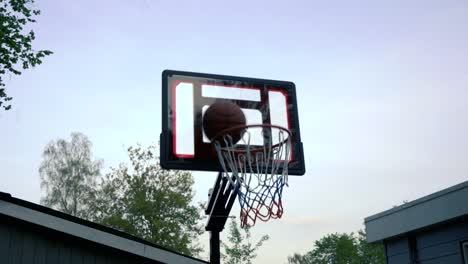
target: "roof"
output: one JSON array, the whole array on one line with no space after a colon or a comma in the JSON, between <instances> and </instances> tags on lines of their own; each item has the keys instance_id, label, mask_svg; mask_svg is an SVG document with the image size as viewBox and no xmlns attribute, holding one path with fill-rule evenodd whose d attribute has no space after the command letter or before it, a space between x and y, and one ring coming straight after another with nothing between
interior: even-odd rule
<instances>
[{"instance_id":1,"label":"roof","mask_svg":"<svg viewBox=\"0 0 468 264\"><path fill-rule=\"evenodd\" d=\"M89 241L110 247L142 257L165 263L182 263L186 264L203 263L209 263L207 262L166 249L144 240L120 231L110 228L76 217L42 206L13 197L7 193L0 192L0 215L4 215L60 232Z\"/></svg>"},{"instance_id":2,"label":"roof","mask_svg":"<svg viewBox=\"0 0 468 264\"><path fill-rule=\"evenodd\" d=\"M468 215L468 181L467 181L451 187L385 211L365 218L365 224L368 242L376 242L434 225L449 221L460 217Z\"/></svg>"}]
</instances>

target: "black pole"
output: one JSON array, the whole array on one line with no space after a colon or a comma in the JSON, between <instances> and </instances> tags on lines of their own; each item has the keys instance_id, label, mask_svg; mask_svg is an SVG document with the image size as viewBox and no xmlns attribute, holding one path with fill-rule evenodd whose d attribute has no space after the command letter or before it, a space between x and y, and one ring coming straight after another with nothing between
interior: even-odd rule
<instances>
[{"instance_id":1,"label":"black pole","mask_svg":"<svg viewBox=\"0 0 468 264\"><path fill-rule=\"evenodd\" d=\"M211 231L210 234L210 263L213 264L220 264L220 237L219 239L220 232L216 231Z\"/></svg>"},{"instance_id":2,"label":"black pole","mask_svg":"<svg viewBox=\"0 0 468 264\"><path fill-rule=\"evenodd\" d=\"M205 212L209 217L205 229L210 232L210 264L220 264L220 233L224 228L226 222L236 197L239 188L237 184L232 184L228 179L229 175L225 175L220 171L216 180L213 188L209 195L209 201Z\"/></svg>"},{"instance_id":3,"label":"black pole","mask_svg":"<svg viewBox=\"0 0 468 264\"><path fill-rule=\"evenodd\" d=\"M224 228L233 204L236 199L237 193L239 190L238 184L233 184L228 179L229 175L222 172L221 171L216 179L215 184L209 193L209 198L208 205L205 212L209 216L205 228L206 231L210 231L210 263L215 264L220 264L221 262L219 235Z\"/></svg>"}]
</instances>

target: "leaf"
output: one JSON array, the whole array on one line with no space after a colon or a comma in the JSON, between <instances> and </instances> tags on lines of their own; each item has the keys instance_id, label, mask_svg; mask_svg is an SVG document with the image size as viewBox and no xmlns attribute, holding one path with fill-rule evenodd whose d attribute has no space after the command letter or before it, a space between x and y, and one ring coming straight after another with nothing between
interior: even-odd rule
<instances>
[{"instance_id":1,"label":"leaf","mask_svg":"<svg viewBox=\"0 0 468 264\"><path fill-rule=\"evenodd\" d=\"M95 221L119 229L164 247L187 255L196 256L201 252L202 248L197 240L203 229L202 222L203 216L200 208L191 203L194 195L193 188L194 181L191 173L186 172L162 170L159 165L159 158L153 153L158 153L157 146L150 146L146 149L138 145L129 147L127 151L130 163L123 163L117 168L113 169L104 177L93 206L99 209Z\"/></svg>"},{"instance_id":2,"label":"leaf","mask_svg":"<svg viewBox=\"0 0 468 264\"><path fill-rule=\"evenodd\" d=\"M90 206L89 202L94 199L100 176L101 162L98 160L93 160L91 152L91 143L87 137L80 133L72 133L70 141L59 139L48 143L43 152L43 159L39 168L39 172L41 180L41 188L45 190L44 205L51 207L63 212L76 216L91 219L96 208Z\"/></svg>"},{"instance_id":3,"label":"leaf","mask_svg":"<svg viewBox=\"0 0 468 264\"><path fill-rule=\"evenodd\" d=\"M239 228L239 224L235 220L231 220L229 227L229 232L228 236L229 244L222 242L222 246L225 252L223 255L223 259L225 259L227 263L231 264L242 263L251 263L256 258L258 250L263 244L263 243L269 239L269 235L264 235L254 246L250 241L251 234L249 227L242 229L244 234L243 236Z\"/></svg>"},{"instance_id":4,"label":"leaf","mask_svg":"<svg viewBox=\"0 0 468 264\"><path fill-rule=\"evenodd\" d=\"M342 234L336 233L328 235L314 242L314 249L303 255L296 253L288 257L288 263L291 264L385 264L385 257L383 247L380 245L374 245L368 244L365 238L365 233L359 230L357 238L353 233L347 234L346 233Z\"/></svg>"},{"instance_id":5,"label":"leaf","mask_svg":"<svg viewBox=\"0 0 468 264\"><path fill-rule=\"evenodd\" d=\"M19 76L22 72L15 68L27 69L42 63L41 58L53 54L49 50L35 52L32 47L32 42L36 37L34 31L24 32L26 28L32 28L31 24L37 22L33 17L40 15L40 11L34 8L34 0L11 0L7 1L0 1L4 5L0 7L0 40L2 44L0 48L0 87L5 87L2 77L6 74L11 73ZM0 96L0 103L4 102L6 95L6 91L4 96ZM11 109L11 106L2 106L6 110Z\"/></svg>"}]
</instances>

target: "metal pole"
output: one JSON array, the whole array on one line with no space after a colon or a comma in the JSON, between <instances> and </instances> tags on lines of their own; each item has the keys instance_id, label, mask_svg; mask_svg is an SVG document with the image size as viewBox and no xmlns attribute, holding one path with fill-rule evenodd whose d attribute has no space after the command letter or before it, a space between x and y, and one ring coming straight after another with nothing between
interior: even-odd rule
<instances>
[{"instance_id":1,"label":"metal pole","mask_svg":"<svg viewBox=\"0 0 468 264\"><path fill-rule=\"evenodd\" d=\"M210 231L210 263L213 264L220 264L220 237L219 239L220 232L216 231Z\"/></svg>"},{"instance_id":2,"label":"metal pole","mask_svg":"<svg viewBox=\"0 0 468 264\"><path fill-rule=\"evenodd\" d=\"M209 217L205 229L210 232L210 263L215 264L220 264L220 233L224 228L226 222L236 197L239 188L237 184L232 185L228 179L228 175L224 176L222 172L220 172L213 188L210 192L208 205L205 212Z\"/></svg>"}]
</instances>

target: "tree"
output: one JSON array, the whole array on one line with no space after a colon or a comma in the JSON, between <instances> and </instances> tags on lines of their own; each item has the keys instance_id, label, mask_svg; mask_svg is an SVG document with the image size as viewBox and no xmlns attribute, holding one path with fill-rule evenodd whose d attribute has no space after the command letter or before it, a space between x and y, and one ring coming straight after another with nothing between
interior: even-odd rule
<instances>
[{"instance_id":1,"label":"tree","mask_svg":"<svg viewBox=\"0 0 468 264\"><path fill-rule=\"evenodd\" d=\"M12 107L8 102L13 99L7 95L4 80L4 76L11 73L17 75L21 74L19 68L26 69L33 67L42 63L42 58L53 53L51 51L45 50L35 51L32 47L32 42L35 38L34 30L25 33L25 26L29 28L31 24L36 22L35 17L40 14L40 10L33 8L34 0L2 0L0 3L0 88L0 107L7 111Z\"/></svg>"},{"instance_id":2,"label":"tree","mask_svg":"<svg viewBox=\"0 0 468 264\"><path fill-rule=\"evenodd\" d=\"M332 234L326 236L320 240L315 243L315 250L312 251L311 256L314 264L327 264L331 263L342 264L359 264L358 259L358 254L353 234Z\"/></svg>"},{"instance_id":3,"label":"tree","mask_svg":"<svg viewBox=\"0 0 468 264\"><path fill-rule=\"evenodd\" d=\"M385 256L384 249L382 244L372 244L368 243L366 239L366 235L364 231L360 230L358 233L357 243L357 247L359 255L361 258L361 263L370 264L381 264L385 263Z\"/></svg>"},{"instance_id":4,"label":"tree","mask_svg":"<svg viewBox=\"0 0 468 264\"><path fill-rule=\"evenodd\" d=\"M294 253L293 256L289 256L288 259L288 263L293 264L308 264L312 263L312 261L311 252L305 253L307 254L302 255L298 253Z\"/></svg>"},{"instance_id":5,"label":"tree","mask_svg":"<svg viewBox=\"0 0 468 264\"><path fill-rule=\"evenodd\" d=\"M84 135L80 133L72 133L70 142L63 139L52 141L46 146L43 152L43 160L40 166L39 170L41 181L41 188L45 190L45 197L41 198L41 204L75 216L88 219L92 213L89 206L90 201L94 199L95 189L97 186L97 179L99 178L102 161L98 160L93 160L91 150L92 145L89 139Z\"/></svg>"},{"instance_id":6,"label":"tree","mask_svg":"<svg viewBox=\"0 0 468 264\"><path fill-rule=\"evenodd\" d=\"M313 250L303 255L296 253L292 256L288 257L288 263L293 264L384 264L385 262L384 251L382 245L376 245L367 243L364 232L359 230L357 238L353 233L349 234L330 234L315 242Z\"/></svg>"},{"instance_id":7,"label":"tree","mask_svg":"<svg viewBox=\"0 0 468 264\"><path fill-rule=\"evenodd\" d=\"M151 146L146 149L139 146L128 148L128 153L131 163L130 165L122 163L118 168L114 168L104 178L94 206L97 213L93 220L102 224L136 236L164 247L188 255L197 256L203 250L197 242L197 238L203 232L199 222L202 218L201 209L191 204L194 194L192 189L194 181L190 172L180 171L171 171L163 170L159 164L158 152L156 146Z\"/></svg>"},{"instance_id":8,"label":"tree","mask_svg":"<svg viewBox=\"0 0 468 264\"><path fill-rule=\"evenodd\" d=\"M230 222L229 229L228 239L231 245L229 245L223 242L221 243L224 249L223 259L225 259L227 264L251 264L253 259L255 259L257 255L256 253L263 243L269 239L269 236L267 235L262 236L260 240L254 245L250 242L251 238L250 227L243 228L245 234L242 235L237 222L234 220Z\"/></svg>"}]
</instances>

